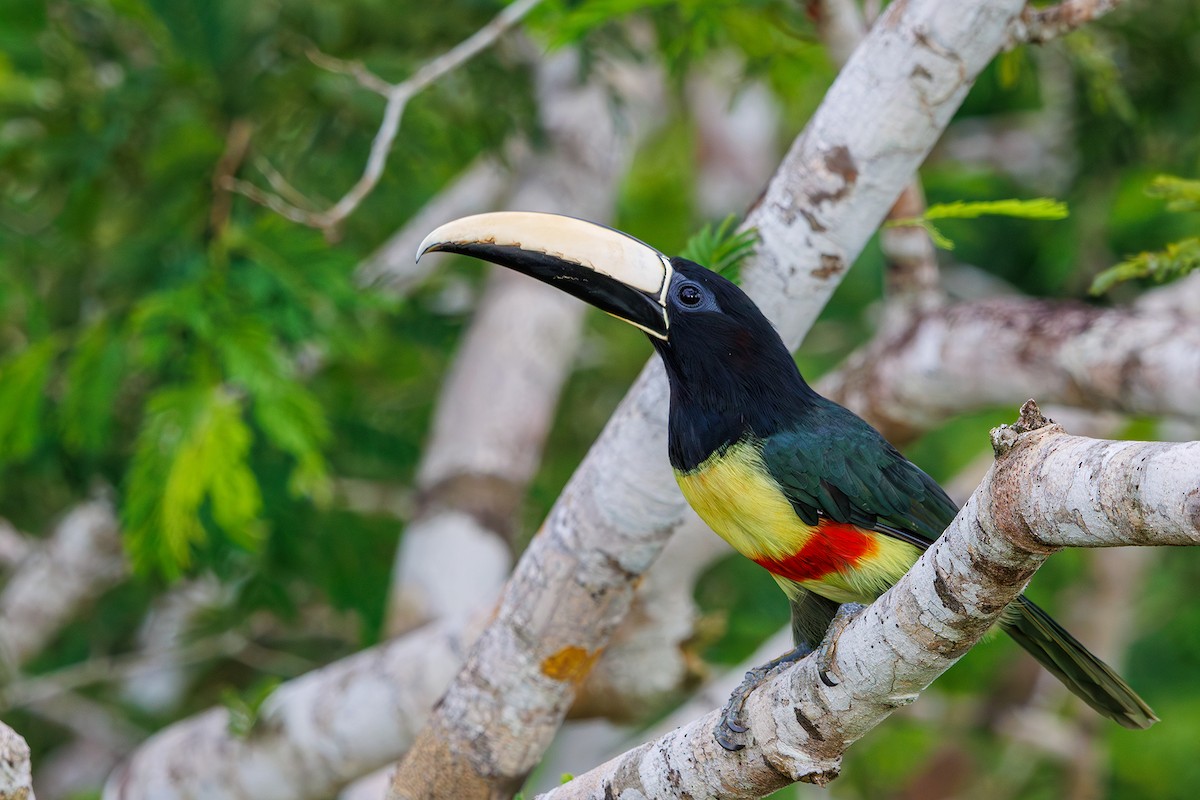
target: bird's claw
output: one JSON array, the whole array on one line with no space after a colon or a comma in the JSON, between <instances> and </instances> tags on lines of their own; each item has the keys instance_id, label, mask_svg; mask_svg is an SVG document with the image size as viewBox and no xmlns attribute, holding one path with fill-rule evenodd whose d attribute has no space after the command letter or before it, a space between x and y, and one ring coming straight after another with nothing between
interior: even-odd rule
<instances>
[{"instance_id":1,"label":"bird's claw","mask_svg":"<svg viewBox=\"0 0 1200 800\"><path fill-rule=\"evenodd\" d=\"M747 672L741 684L732 692L728 702L721 713L720 719L714 731L714 737L720 746L732 753L744 748L746 743L739 741L748 730L748 726L741 721L746 699L757 687L812 651L808 648L797 647L783 656Z\"/></svg>"},{"instance_id":2,"label":"bird's claw","mask_svg":"<svg viewBox=\"0 0 1200 800\"><path fill-rule=\"evenodd\" d=\"M718 744L724 749L730 752L736 752L744 749L745 744L736 741L728 735L733 729L728 726L728 722L723 719L717 726L714 731L714 737Z\"/></svg>"},{"instance_id":3,"label":"bird's claw","mask_svg":"<svg viewBox=\"0 0 1200 800\"><path fill-rule=\"evenodd\" d=\"M745 700L749 693L760 684L762 679L757 670L751 670L740 685L733 691L721 714L713 736L720 746L733 753L745 747L742 734L746 733L748 727L740 721Z\"/></svg>"}]
</instances>

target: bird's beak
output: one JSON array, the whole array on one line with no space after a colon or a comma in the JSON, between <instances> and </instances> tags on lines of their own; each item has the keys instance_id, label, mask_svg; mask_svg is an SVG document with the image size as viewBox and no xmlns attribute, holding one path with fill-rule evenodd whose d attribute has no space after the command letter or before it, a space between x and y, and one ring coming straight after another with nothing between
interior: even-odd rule
<instances>
[{"instance_id":1,"label":"bird's beak","mask_svg":"<svg viewBox=\"0 0 1200 800\"><path fill-rule=\"evenodd\" d=\"M583 300L663 341L669 338L665 296L673 273L669 258L639 240L605 226L570 217L536 212L494 212L465 217L446 223L429 234L419 246L417 260L426 253L440 251L466 255L489 261L535 277Z\"/></svg>"}]
</instances>

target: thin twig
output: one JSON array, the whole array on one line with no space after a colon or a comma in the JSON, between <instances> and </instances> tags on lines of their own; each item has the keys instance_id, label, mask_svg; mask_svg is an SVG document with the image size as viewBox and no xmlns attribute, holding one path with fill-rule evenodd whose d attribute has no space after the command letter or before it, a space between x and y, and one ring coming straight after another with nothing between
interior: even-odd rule
<instances>
[{"instance_id":1,"label":"thin twig","mask_svg":"<svg viewBox=\"0 0 1200 800\"><path fill-rule=\"evenodd\" d=\"M281 197L298 208L304 209L306 208L315 213L314 202L290 184L282 174L272 166L266 158L256 158L254 165L264 176L274 191Z\"/></svg>"},{"instance_id":2,"label":"thin twig","mask_svg":"<svg viewBox=\"0 0 1200 800\"><path fill-rule=\"evenodd\" d=\"M219 236L226 226L232 207L233 200L228 182L236 174L244 160L249 147L254 126L246 118L236 118L230 125L226 138L225 148L217 163L212 181L213 199L210 214L209 226L214 236Z\"/></svg>"},{"instance_id":3,"label":"thin twig","mask_svg":"<svg viewBox=\"0 0 1200 800\"><path fill-rule=\"evenodd\" d=\"M354 211L373 190L381 178L406 105L411 98L491 45L526 16L541 0L516 0L475 33L447 52L427 63L405 81L391 84L371 72L359 61L344 61L312 50L307 54L315 64L331 71L351 76L362 86L385 97L387 101L381 123L372 143L364 171L356 183L335 203L324 211L307 210L277 194L270 193L248 182L228 177L223 183L225 188L239 193L294 222L323 230L328 234Z\"/></svg>"},{"instance_id":4,"label":"thin twig","mask_svg":"<svg viewBox=\"0 0 1200 800\"><path fill-rule=\"evenodd\" d=\"M171 650L161 651L148 656L143 652L107 658L95 658L36 677L21 679L10 684L0 694L0 710L36 703L89 685L120 680L161 669L161 656L168 653L177 664L194 663L236 654L247 646L248 640L239 633L232 632L191 642Z\"/></svg>"},{"instance_id":5,"label":"thin twig","mask_svg":"<svg viewBox=\"0 0 1200 800\"><path fill-rule=\"evenodd\" d=\"M383 79L372 72L359 60L347 61L324 53L312 46L306 52L307 57L316 65L328 71L353 77L361 86L384 97L388 97L395 85Z\"/></svg>"}]
</instances>

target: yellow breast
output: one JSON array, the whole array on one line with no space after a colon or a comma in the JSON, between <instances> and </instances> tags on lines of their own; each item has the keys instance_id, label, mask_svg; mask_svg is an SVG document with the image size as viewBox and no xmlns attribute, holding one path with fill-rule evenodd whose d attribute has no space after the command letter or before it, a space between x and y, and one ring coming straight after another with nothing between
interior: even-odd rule
<instances>
[{"instance_id":1,"label":"yellow breast","mask_svg":"<svg viewBox=\"0 0 1200 800\"><path fill-rule=\"evenodd\" d=\"M711 456L694 470L676 473L677 481L687 501L702 519L737 551L751 559L781 559L798 551L810 538L815 529L801 520L769 474L755 442L743 441Z\"/></svg>"},{"instance_id":2,"label":"yellow breast","mask_svg":"<svg viewBox=\"0 0 1200 800\"><path fill-rule=\"evenodd\" d=\"M896 581L915 561L920 552L915 546L882 534L862 531L871 537L871 545L861 558L849 559L812 579L792 580L787 577L792 571L781 574L765 562L785 562L804 557L802 551L814 536L821 537L811 543L820 551L835 544L824 540L832 532L804 523L768 471L755 442L745 441L715 454L688 473L676 472L676 478L687 501L707 524L741 554L768 567L784 592L794 597L798 588L813 591L837 602L870 602ZM818 563L829 560L819 557Z\"/></svg>"}]
</instances>

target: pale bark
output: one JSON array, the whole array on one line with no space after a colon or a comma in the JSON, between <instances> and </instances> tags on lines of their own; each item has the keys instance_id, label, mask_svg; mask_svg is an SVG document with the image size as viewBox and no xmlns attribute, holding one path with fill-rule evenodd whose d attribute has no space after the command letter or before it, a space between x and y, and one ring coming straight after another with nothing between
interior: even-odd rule
<instances>
[{"instance_id":1,"label":"pale bark","mask_svg":"<svg viewBox=\"0 0 1200 800\"><path fill-rule=\"evenodd\" d=\"M30 750L24 739L11 728L0 721L0 800L34 800L31 772Z\"/></svg>"},{"instance_id":2,"label":"pale bark","mask_svg":"<svg viewBox=\"0 0 1200 800\"><path fill-rule=\"evenodd\" d=\"M181 662L181 646L199 618L206 612L228 604L230 592L222 587L216 576L208 574L179 583L155 599L138 632L137 648L145 654L148 668L123 681L122 694L124 699L145 710L160 714L174 710L186 695L194 665Z\"/></svg>"},{"instance_id":3,"label":"pale bark","mask_svg":"<svg viewBox=\"0 0 1200 800\"><path fill-rule=\"evenodd\" d=\"M683 523L665 546L661 557L652 565L638 589L631 612L616 630L604 652L579 688L569 715L574 718L598 716L617 721L638 722L652 716L694 684L706 670L688 646L695 634L698 611L694 598L695 585L702 573L716 560L731 553L731 549L689 509Z\"/></svg>"},{"instance_id":4,"label":"pale bark","mask_svg":"<svg viewBox=\"0 0 1200 800\"><path fill-rule=\"evenodd\" d=\"M446 623L435 623L286 683L268 698L253 733L243 740L229 733L226 709L214 709L175 724L146 741L109 780L104 796L111 799L228 798L295 800L328 797L351 780L390 763L410 745L426 714L460 665L478 625L464 631ZM691 588L687 574L679 580L664 581L660 601L669 590L676 598L644 620L661 634L667 619L685 619L683 612L673 616L671 610ZM647 697L641 676L616 667L600 670L600 675L627 676L635 685L608 683L607 689L620 695ZM664 658L653 668L679 669ZM642 636L630 631L630 641L644 645ZM611 658L623 658L621 645L615 645ZM683 565L665 565L676 571ZM656 583L650 574L646 585ZM664 640L663 652L671 646Z\"/></svg>"},{"instance_id":5,"label":"pale bark","mask_svg":"<svg viewBox=\"0 0 1200 800\"><path fill-rule=\"evenodd\" d=\"M392 796L425 796L439 792L463 798L511 793L539 759L570 704L575 688L629 607L634 584L682 517L683 503L665 461L666 391L662 369L655 363L645 371L577 472L515 570L494 619L397 773ZM847 65L746 222L760 231L758 256L743 271L746 288L793 346L812 322L849 265L947 123L975 77L997 51L1022 3L919 0L891 6Z\"/></svg>"},{"instance_id":6,"label":"pale bark","mask_svg":"<svg viewBox=\"0 0 1200 800\"><path fill-rule=\"evenodd\" d=\"M778 327L786 343L793 347L819 313L832 289L891 207L960 104L976 75L998 51L1003 29L1022 8L1017 2L947 2L943 0L917 0L889 7L851 57L745 224L759 229L761 240L754 262L744 270L745 288Z\"/></svg>"},{"instance_id":7,"label":"pale bark","mask_svg":"<svg viewBox=\"0 0 1200 800\"><path fill-rule=\"evenodd\" d=\"M887 264L887 312L894 314L907 314L918 308L936 304L939 279L936 251L927 232L918 226L883 227L880 232L880 246ZM808 12L815 20L818 33L834 66L843 67L866 34L867 25L854 0L809 0ZM887 215L889 221L923 216L926 208L923 189L919 175L915 175L901 193Z\"/></svg>"},{"instance_id":8,"label":"pale bark","mask_svg":"<svg viewBox=\"0 0 1200 800\"><path fill-rule=\"evenodd\" d=\"M913 702L920 692L981 638L1048 556L1065 546L1200 545L1200 441L1182 444L1108 441L1069 436L1058 426L1047 423L1029 402L1016 426L1003 426L992 432L997 462L950 527L897 585L867 608L836 625L818 652L754 692L745 706L753 740L737 754L723 751L711 735L718 711L617 758L543 796L548 799L583 798L758 797L796 780L824 784L837 776L842 755L851 744L898 709Z\"/></svg>"},{"instance_id":9,"label":"pale bark","mask_svg":"<svg viewBox=\"0 0 1200 800\"><path fill-rule=\"evenodd\" d=\"M1067 302L1020 298L1003 298L955 305L901 320L848 360L836 379L821 383L824 393L873 421L890 441L899 444L952 413L1012 403L1035 393L1049 402L1124 413L1174 416L1195 420L1200 412L1200 327L1190 315L1122 309L1108 309Z\"/></svg>"},{"instance_id":10,"label":"pale bark","mask_svg":"<svg viewBox=\"0 0 1200 800\"><path fill-rule=\"evenodd\" d=\"M126 578L128 570L114 513L109 502L98 500L84 503L69 511L57 525L48 540L24 560L0 594L0 669L12 675L30 658L38 653L79 611L105 591Z\"/></svg>"},{"instance_id":11,"label":"pale bark","mask_svg":"<svg viewBox=\"0 0 1200 800\"><path fill-rule=\"evenodd\" d=\"M219 707L164 729L145 743L110 777L103 794L107 799L222 798L253 800L289 800L328 797L349 781L390 762L411 743L433 700L443 691L460 662L473 633L450 630L446 625L432 624L392 642L361 652L284 684L266 700L254 730L243 740L228 732L228 711Z\"/></svg>"},{"instance_id":12,"label":"pale bark","mask_svg":"<svg viewBox=\"0 0 1200 800\"><path fill-rule=\"evenodd\" d=\"M394 635L431 619L447 617L461 622L497 595L511 569L511 542L521 501L538 464L546 436L579 339L583 307L568 296L512 272L496 270L492 273L488 288L444 386L436 410L431 439L417 477L418 512L406 529L397 553L388 611L388 629Z\"/></svg>"},{"instance_id":13,"label":"pale bark","mask_svg":"<svg viewBox=\"0 0 1200 800\"><path fill-rule=\"evenodd\" d=\"M32 552L34 545L30 538L19 531L6 520L0 518L0 568L7 570L17 566L28 555Z\"/></svg>"}]
</instances>

